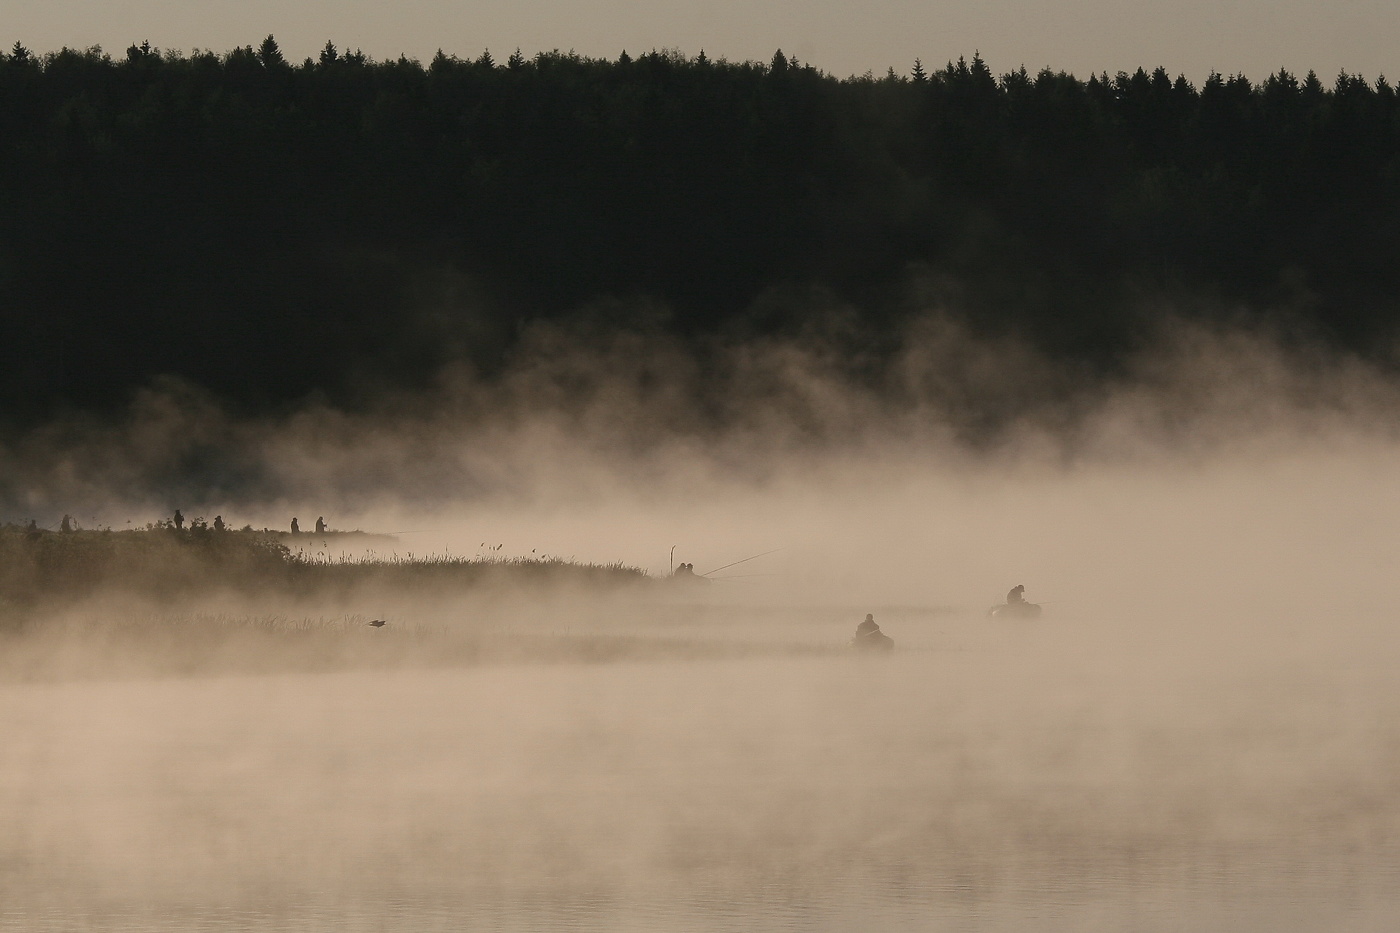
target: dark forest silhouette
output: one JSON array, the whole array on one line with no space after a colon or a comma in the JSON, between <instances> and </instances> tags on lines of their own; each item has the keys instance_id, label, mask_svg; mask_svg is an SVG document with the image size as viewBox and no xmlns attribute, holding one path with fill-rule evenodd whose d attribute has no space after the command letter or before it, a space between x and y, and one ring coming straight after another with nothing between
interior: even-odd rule
<instances>
[{"instance_id":1,"label":"dark forest silhouette","mask_svg":"<svg viewBox=\"0 0 1400 933\"><path fill-rule=\"evenodd\" d=\"M449 359L462 357L489 374L530 321L589 312L607 324L656 327L695 341L802 331L818 296L861 309L859 329L877 337L934 303L953 308L975 333L1022 332L1049 353L1104 366L1149 335L1157 297L1182 314L1272 322L1366 353L1390 353L1400 298L1400 105L1390 84L1341 73L1330 87L1280 71L1261 82L1213 74L1200 88L1161 69L1089 77L1020 70L996 78L979 56L938 70L838 79L777 53L767 65L654 52L607 62L567 53L381 62L327 45L317 61L287 63L271 36L258 48L173 55L142 45L114 58L97 49L34 55L17 44L0 68L0 376L11 419L24 423L64 405L104 410L159 373L177 373L253 411L317 392L348 405L368 386L421 384Z\"/></svg>"}]
</instances>

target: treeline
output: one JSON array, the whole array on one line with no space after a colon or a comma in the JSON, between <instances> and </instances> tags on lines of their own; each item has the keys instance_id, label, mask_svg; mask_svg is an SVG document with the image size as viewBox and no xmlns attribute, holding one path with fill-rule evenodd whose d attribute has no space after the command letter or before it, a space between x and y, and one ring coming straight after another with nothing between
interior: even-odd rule
<instances>
[{"instance_id":1,"label":"treeline","mask_svg":"<svg viewBox=\"0 0 1400 933\"><path fill-rule=\"evenodd\" d=\"M699 341L803 330L826 304L858 310L856 330L877 336L935 305L953 310L975 331L1022 332L1049 352L1106 365L1147 336L1165 298L1177 313L1264 318L1362 352L1390 351L1400 302L1400 108L1390 83L1342 73L1331 84L1281 71L1260 82L1214 74L1199 87L1162 69L1112 76L1016 71L996 77L980 56L932 69L840 80L777 52L768 64L657 52L607 61L563 53L378 61L328 45L317 60L289 63L270 36L260 47L183 55L135 45L117 58L95 49L35 55L18 44L0 59L0 384L11 421L40 419L60 405L104 409L156 374L176 373L256 410L317 392L344 404L386 385L415 385L456 357L492 372L531 320L585 314L594 326L656 327Z\"/></svg>"}]
</instances>

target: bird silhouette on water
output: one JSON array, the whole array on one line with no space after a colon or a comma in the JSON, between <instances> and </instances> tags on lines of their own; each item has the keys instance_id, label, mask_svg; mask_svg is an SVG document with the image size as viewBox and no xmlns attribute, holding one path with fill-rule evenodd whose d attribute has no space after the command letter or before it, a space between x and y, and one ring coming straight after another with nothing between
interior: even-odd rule
<instances>
[{"instance_id":1,"label":"bird silhouette on water","mask_svg":"<svg viewBox=\"0 0 1400 933\"><path fill-rule=\"evenodd\" d=\"M377 620L368 621L367 625L378 628L385 626L387 624L387 620Z\"/></svg>"}]
</instances>

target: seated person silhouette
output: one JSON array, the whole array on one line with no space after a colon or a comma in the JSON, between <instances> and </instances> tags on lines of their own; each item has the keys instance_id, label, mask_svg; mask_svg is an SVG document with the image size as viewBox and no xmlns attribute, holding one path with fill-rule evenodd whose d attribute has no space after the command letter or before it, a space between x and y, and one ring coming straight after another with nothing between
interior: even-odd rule
<instances>
[{"instance_id":1,"label":"seated person silhouette","mask_svg":"<svg viewBox=\"0 0 1400 933\"><path fill-rule=\"evenodd\" d=\"M890 650L893 646L893 640L883 633L873 618L873 614L867 614L864 620L858 626L855 634L850 643L850 647L866 650Z\"/></svg>"},{"instance_id":2,"label":"seated person silhouette","mask_svg":"<svg viewBox=\"0 0 1400 933\"><path fill-rule=\"evenodd\" d=\"M988 612L989 617L1006 619L1011 618L1035 618L1041 614L1041 606L1027 601L1024 596L1025 587L1020 584L1008 591L1005 604L992 607Z\"/></svg>"}]
</instances>

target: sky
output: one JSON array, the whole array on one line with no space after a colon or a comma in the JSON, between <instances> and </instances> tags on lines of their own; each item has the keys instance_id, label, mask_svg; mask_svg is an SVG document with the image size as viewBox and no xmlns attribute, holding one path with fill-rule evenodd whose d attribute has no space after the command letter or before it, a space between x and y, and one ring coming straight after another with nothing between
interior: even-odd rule
<instances>
[{"instance_id":1,"label":"sky","mask_svg":"<svg viewBox=\"0 0 1400 933\"><path fill-rule=\"evenodd\" d=\"M775 48L836 76L909 69L916 57L933 67L979 50L995 72L1047 67L1082 75L1162 65L1199 83L1211 70L1260 78L1282 67L1300 74L1312 69L1328 79L1342 69L1371 78L1381 74L1400 79L1400 4L1390 0L1340 0L1327 4L1282 0L1184 0L1172 3L1119 0L1068 0L1054 5L1023 0L975 4L930 0L591 0L478 0L474 2L335 0L107 0L0 0L0 41L7 47L18 41L38 52L98 45L115 54L145 39L162 49L223 51L273 34L291 60L313 55L330 39L341 49L360 49L377 59L407 56L427 61L437 50L472 58L488 47L499 60L518 46L527 55L556 48L607 59L661 47L733 60L769 60Z\"/></svg>"}]
</instances>

